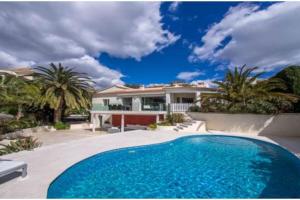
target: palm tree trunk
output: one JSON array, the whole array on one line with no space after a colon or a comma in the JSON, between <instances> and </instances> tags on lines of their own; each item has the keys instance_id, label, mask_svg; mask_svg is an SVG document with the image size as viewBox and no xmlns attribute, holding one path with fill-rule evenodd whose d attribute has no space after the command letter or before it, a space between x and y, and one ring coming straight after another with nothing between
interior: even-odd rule
<instances>
[{"instance_id":1,"label":"palm tree trunk","mask_svg":"<svg viewBox=\"0 0 300 200\"><path fill-rule=\"evenodd\" d=\"M61 120L61 109L59 108L57 109L55 109L54 112L54 123L60 122Z\"/></svg>"},{"instance_id":2,"label":"palm tree trunk","mask_svg":"<svg viewBox=\"0 0 300 200\"><path fill-rule=\"evenodd\" d=\"M54 110L54 123L60 122L62 119L63 104L63 101L61 100L58 108Z\"/></svg>"}]
</instances>

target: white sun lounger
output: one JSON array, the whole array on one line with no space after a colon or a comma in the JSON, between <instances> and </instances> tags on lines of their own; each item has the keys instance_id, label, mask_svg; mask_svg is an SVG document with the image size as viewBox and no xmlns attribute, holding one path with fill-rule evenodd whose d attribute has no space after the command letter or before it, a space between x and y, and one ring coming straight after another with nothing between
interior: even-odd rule
<instances>
[{"instance_id":1,"label":"white sun lounger","mask_svg":"<svg viewBox=\"0 0 300 200\"><path fill-rule=\"evenodd\" d=\"M6 160L0 159L0 177L7 175L19 170L22 170L22 177L25 177L27 174L27 164L24 162L20 161Z\"/></svg>"}]
</instances>

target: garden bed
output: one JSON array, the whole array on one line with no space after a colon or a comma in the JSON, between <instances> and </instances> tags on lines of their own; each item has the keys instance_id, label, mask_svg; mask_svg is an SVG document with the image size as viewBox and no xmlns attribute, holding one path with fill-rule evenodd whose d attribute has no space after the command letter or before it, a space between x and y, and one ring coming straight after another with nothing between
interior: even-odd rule
<instances>
[{"instance_id":1,"label":"garden bed","mask_svg":"<svg viewBox=\"0 0 300 200\"><path fill-rule=\"evenodd\" d=\"M45 131L55 131L55 129L51 126L38 126L40 127L36 127L30 128L22 129L9 133L5 133L7 134L0 135L0 140L7 139L15 139L21 137L26 137L33 136L33 133Z\"/></svg>"}]
</instances>

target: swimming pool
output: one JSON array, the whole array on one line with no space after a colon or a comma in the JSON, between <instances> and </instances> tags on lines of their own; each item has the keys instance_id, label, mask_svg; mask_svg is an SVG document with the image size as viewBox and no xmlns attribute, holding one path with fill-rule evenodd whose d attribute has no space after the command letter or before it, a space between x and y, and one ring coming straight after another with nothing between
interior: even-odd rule
<instances>
[{"instance_id":1,"label":"swimming pool","mask_svg":"<svg viewBox=\"0 0 300 200\"><path fill-rule=\"evenodd\" d=\"M288 151L276 145L258 140L226 136L200 135L202 136L189 136L180 138L173 141L160 144L120 149L97 154L72 166L55 179L48 188L47 198L261 198L300 197L300 160Z\"/></svg>"}]
</instances>

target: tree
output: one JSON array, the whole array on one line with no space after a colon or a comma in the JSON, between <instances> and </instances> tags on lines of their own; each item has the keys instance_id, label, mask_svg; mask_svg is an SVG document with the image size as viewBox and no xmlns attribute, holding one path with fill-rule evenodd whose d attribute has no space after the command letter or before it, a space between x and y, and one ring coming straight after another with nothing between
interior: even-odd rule
<instances>
[{"instance_id":1,"label":"tree","mask_svg":"<svg viewBox=\"0 0 300 200\"><path fill-rule=\"evenodd\" d=\"M219 93L202 94L202 105L205 111L238 112L267 113L275 113L283 111L288 109L298 98L294 95L280 92L278 89L285 89L286 87L284 83L280 79L261 80L257 79L263 74L254 72L258 69L255 67L249 68L245 65L239 69L237 67L233 70L229 70L226 75L224 81L213 81L218 87Z\"/></svg>"},{"instance_id":2,"label":"tree","mask_svg":"<svg viewBox=\"0 0 300 200\"><path fill-rule=\"evenodd\" d=\"M141 87L143 85L140 84L136 84L132 83L134 84L126 83L124 86L131 88L132 88L136 89Z\"/></svg>"},{"instance_id":3,"label":"tree","mask_svg":"<svg viewBox=\"0 0 300 200\"><path fill-rule=\"evenodd\" d=\"M283 90L280 91L286 93L291 93L295 95L300 96L300 66L289 66L284 69L276 74L273 78L280 79L285 83L287 87ZM296 101L298 102L294 103L294 112L300 112L300 101Z\"/></svg>"},{"instance_id":4,"label":"tree","mask_svg":"<svg viewBox=\"0 0 300 200\"><path fill-rule=\"evenodd\" d=\"M10 75L6 75L8 76L3 77L0 87L1 94L0 99L1 99L1 103L0 104L8 106L15 106L17 107L17 111L16 118L18 121L23 115L23 110L24 106L29 106L34 104L39 97L39 88L34 84L30 81L23 78L24 77L19 77Z\"/></svg>"},{"instance_id":5,"label":"tree","mask_svg":"<svg viewBox=\"0 0 300 200\"><path fill-rule=\"evenodd\" d=\"M83 108L87 109L91 106L91 102L92 94L94 90L92 86L93 82L85 73L81 73L77 72L72 68L62 66L60 62L57 67L55 64L51 63L49 68L40 66L36 68L35 67L36 71L34 75L41 86L41 97L39 102L41 106L49 105L54 111L54 123L61 121L64 108L77 109Z\"/></svg>"}]
</instances>

